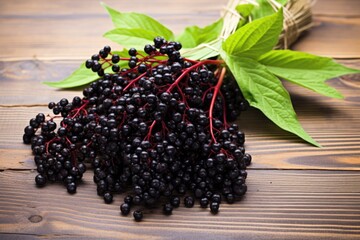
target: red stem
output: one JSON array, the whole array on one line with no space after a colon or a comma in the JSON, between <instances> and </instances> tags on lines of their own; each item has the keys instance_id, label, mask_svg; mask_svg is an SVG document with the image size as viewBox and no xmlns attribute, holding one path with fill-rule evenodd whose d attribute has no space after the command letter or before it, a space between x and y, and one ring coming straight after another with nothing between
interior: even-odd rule
<instances>
[{"instance_id":1,"label":"red stem","mask_svg":"<svg viewBox=\"0 0 360 240\"><path fill-rule=\"evenodd\" d=\"M148 133L144 140L149 140L151 136L152 129L153 129L156 123L156 120L154 120L150 126L149 129Z\"/></svg>"},{"instance_id":2,"label":"red stem","mask_svg":"<svg viewBox=\"0 0 360 240\"><path fill-rule=\"evenodd\" d=\"M214 135L213 128L213 111L217 95L218 95L221 86L226 72L226 68L224 66L221 71L221 73L218 82L215 87L214 90L214 94L212 99L211 102L209 110L209 115L210 127L210 131L212 138L215 144L217 142Z\"/></svg>"},{"instance_id":3,"label":"red stem","mask_svg":"<svg viewBox=\"0 0 360 240\"><path fill-rule=\"evenodd\" d=\"M223 61L221 60L202 60L204 61L200 61L188 68L184 71L182 73L175 81L175 82L171 84L169 88L168 87L167 91L169 94L173 88L178 85L181 80L192 70L198 67L202 66L206 64L213 64L218 65L223 63Z\"/></svg>"},{"instance_id":4,"label":"red stem","mask_svg":"<svg viewBox=\"0 0 360 240\"><path fill-rule=\"evenodd\" d=\"M146 72L140 75L136 78L131 81L123 90L124 93L127 89L128 89L141 78L146 75Z\"/></svg>"}]
</instances>

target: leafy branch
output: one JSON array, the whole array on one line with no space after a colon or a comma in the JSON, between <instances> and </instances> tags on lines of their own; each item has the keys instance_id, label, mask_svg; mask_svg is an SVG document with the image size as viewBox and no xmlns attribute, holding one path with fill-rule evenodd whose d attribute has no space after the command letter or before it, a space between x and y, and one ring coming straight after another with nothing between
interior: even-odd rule
<instances>
[{"instance_id":1,"label":"leafy branch","mask_svg":"<svg viewBox=\"0 0 360 240\"><path fill-rule=\"evenodd\" d=\"M238 5L236 0L231 0L228 5L227 10L223 17L205 27L192 26L185 28L183 32L177 36L169 29L154 19L146 15L137 13L121 13L103 3L104 7L108 12L116 28L105 33L104 36L126 48L134 47L141 48L156 37L161 36L171 41L180 41L184 47L182 55L193 60L200 60L215 57L223 59L237 82L245 97L252 106L260 110L279 127L296 135L315 146L321 146L307 134L300 124L293 108L289 94L282 84L281 79L288 81L328 97L339 98L344 98L338 91L325 83L326 80L348 74L354 74L360 71L343 66L330 58L316 56L306 53L287 50L273 50L279 39L283 26L283 11L281 7L276 13L269 3L271 1L258 0L256 5L246 4ZM69 88L84 85L96 80L98 76L85 68L84 63L70 77L58 82L44 82L49 86L61 88ZM127 50L119 52L120 57L128 57ZM282 6L288 2L283 0L278 2Z\"/></svg>"}]
</instances>

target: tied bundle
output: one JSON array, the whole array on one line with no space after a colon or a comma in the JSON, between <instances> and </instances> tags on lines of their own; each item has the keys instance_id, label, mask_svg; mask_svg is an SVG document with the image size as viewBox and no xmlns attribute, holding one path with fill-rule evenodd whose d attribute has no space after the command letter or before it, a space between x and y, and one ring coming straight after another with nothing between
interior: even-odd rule
<instances>
[{"instance_id":1,"label":"tied bundle","mask_svg":"<svg viewBox=\"0 0 360 240\"><path fill-rule=\"evenodd\" d=\"M239 20L245 17L233 10L239 4L251 4L258 8L263 7L259 4L266 4L270 5L272 9L276 12L281 8L283 8L284 21L283 26L283 31L279 37L279 41L275 48L276 49L286 49L290 47L301 35L305 31L309 29L313 26L312 21L312 15L311 8L315 1L311 0L288 0L283 6L280 1L272 0L230 0L224 10L222 14L224 18L225 22L225 26L222 33L222 37L225 39L232 33L236 30L236 27ZM248 18L249 22L253 20L251 14Z\"/></svg>"}]
</instances>

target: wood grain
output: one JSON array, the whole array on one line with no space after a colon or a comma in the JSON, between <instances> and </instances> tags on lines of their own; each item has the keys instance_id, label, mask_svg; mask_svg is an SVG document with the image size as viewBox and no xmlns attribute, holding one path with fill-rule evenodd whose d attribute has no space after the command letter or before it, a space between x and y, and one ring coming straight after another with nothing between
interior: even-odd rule
<instances>
[{"instance_id":1,"label":"wood grain","mask_svg":"<svg viewBox=\"0 0 360 240\"><path fill-rule=\"evenodd\" d=\"M332 80L328 83L340 90L346 96L344 100L330 99L285 82L286 88L290 91L294 105L303 126L324 148L315 148L276 127L255 108L243 113L238 122L246 135L246 149L254 157L248 173L248 192L242 200L233 205L223 204L219 215L213 216L207 211L196 207L189 209L182 207L175 210L173 215L166 217L157 209L146 210L145 220L140 223L134 222L131 216L126 217L120 216L119 209L123 196L117 195L113 204L107 206L96 194L96 188L92 181L92 173L88 170L76 195L70 196L61 185L55 184L39 189L34 186L35 167L29 146L22 144L22 132L29 119L39 112L49 112L45 105L50 101L81 94L81 89L58 90L42 85L42 81L57 81L67 76L85 59L105 44L116 46L100 36L113 26L106 13L97 0L83 1L62 0L56 1L35 0L29 1L14 0L10 1L0 0L0 43L2 47L0 66L0 239L155 239L244 239L248 240L267 239L331 239L360 239L360 75L351 75ZM314 9L315 26L293 47L298 50L340 58L353 58L341 62L351 67L360 67L360 4L359 0L317 0ZM190 1L138 0L126 1L106 0L107 4L123 11L135 11L149 14L164 23L178 33L187 25L195 24L203 26L219 17L219 10L228 0L212 1L206 0Z\"/></svg>"},{"instance_id":2,"label":"wood grain","mask_svg":"<svg viewBox=\"0 0 360 240\"><path fill-rule=\"evenodd\" d=\"M70 0L64 0L59 3L51 3L45 0L31 1L1 1L2 6L0 12L1 23L0 28L0 44L2 44L4 50L0 54L1 57L12 58L46 58L57 59L61 58L72 59L83 59L90 56L106 44L110 44L115 47L116 45L102 37L102 34L113 28L111 21L106 12L100 5L98 1L88 1L85 8L82 2L75 3ZM122 1L110 0L105 2L114 8L125 12L134 11L147 14L155 18L173 30L174 32L179 33L188 25L205 25L219 18L222 7L226 4L227 0L215 1L200 0L198 1L183 1L179 0L169 1L161 1L157 0L150 3L145 2L141 0L134 0L125 4ZM16 27L16 31L12 30Z\"/></svg>"},{"instance_id":3,"label":"wood grain","mask_svg":"<svg viewBox=\"0 0 360 240\"><path fill-rule=\"evenodd\" d=\"M84 183L79 187L76 195L72 196L66 193L64 187L57 185L52 185L38 190L34 185L33 180L35 173L24 171L19 172L11 171L0 172L0 233L26 234L46 238L60 236L70 238L83 238L89 236L93 238L146 239L251 239L284 239L355 239L360 237L360 174L337 171L333 172L321 171L262 171L250 170L248 180L249 191L244 199L232 205L222 204L220 213L215 216L197 206L191 209L181 207L173 211L173 215L167 217L161 214L159 209L149 210L143 222L139 223L134 222L130 216L126 217L119 216L119 206L121 202L122 196L116 196L114 204L108 205L103 204L103 200L96 196L96 191L90 173L85 174Z\"/></svg>"},{"instance_id":4,"label":"wood grain","mask_svg":"<svg viewBox=\"0 0 360 240\"><path fill-rule=\"evenodd\" d=\"M351 21L338 19L315 17L314 20L314 27L303 35L292 47L294 50L307 52L318 55L339 58L360 58L360 47L357 43L360 38L360 18L352 19Z\"/></svg>"},{"instance_id":5,"label":"wood grain","mask_svg":"<svg viewBox=\"0 0 360 240\"><path fill-rule=\"evenodd\" d=\"M103 33L113 28L111 21L106 12L100 5L98 1L88 1L85 8L81 1L75 3L70 0L65 0L55 3L43 0L31 1L8 1L2 0L0 12L0 43L3 48L0 54L1 59L79 59L83 60L106 44L116 45L101 37ZM358 1L354 0L332 0L330 5L325 0L317 2L314 7L315 19L318 23L304 38L301 42L293 47L298 50L334 57L349 58L360 57L360 49L357 40L360 36ZM135 11L147 14L159 20L178 34L188 25L197 25L204 26L217 19L220 15L220 11L227 1L210 1L206 0L192 1L186 0L162 1L158 0L147 3L141 0L134 0L129 4L114 0L110 0L106 3L122 11ZM356 24L349 24L340 20L349 17L354 17ZM329 21L325 18L319 18L326 13L337 21ZM340 13L336 16L334 12Z\"/></svg>"},{"instance_id":6,"label":"wood grain","mask_svg":"<svg viewBox=\"0 0 360 240\"><path fill-rule=\"evenodd\" d=\"M356 0L316 0L314 5L313 6L313 13L317 16L323 16L340 17L349 18L360 17L360 1Z\"/></svg>"}]
</instances>

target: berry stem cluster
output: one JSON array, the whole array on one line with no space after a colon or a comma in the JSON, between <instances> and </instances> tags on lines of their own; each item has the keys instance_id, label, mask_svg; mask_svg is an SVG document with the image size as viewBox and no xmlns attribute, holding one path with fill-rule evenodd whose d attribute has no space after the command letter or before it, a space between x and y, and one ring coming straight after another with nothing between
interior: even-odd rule
<instances>
[{"instance_id":1,"label":"berry stem cluster","mask_svg":"<svg viewBox=\"0 0 360 240\"><path fill-rule=\"evenodd\" d=\"M230 204L245 194L247 188L245 182L247 174L245 170L252 157L245 152L244 143L245 137L237 125L227 123L235 118L248 106L235 82L227 73L222 60L205 60L199 61L183 58L180 54L181 44L177 42L169 42L159 37L154 39L154 44L144 46L144 53L133 48L128 51L129 57L121 57L106 46L86 61L86 67L99 74L99 79L83 90L83 98L76 96L70 101L65 98L56 103L50 101L49 106L55 116L46 118L41 112L31 120L24 130L23 141L31 144L38 173L35 179L37 186L43 186L48 182L63 182L69 193L75 193L88 164L92 166L98 195L103 197L106 203L111 203L115 193L130 192L119 209L123 215L129 214L131 208L136 205L153 206L165 199L164 214L171 214L172 209L179 206L181 195L185 195L184 202L185 207L193 207L196 198L200 201L200 206L206 208L209 204L211 213L218 213L222 196ZM141 220L143 215L141 211L135 210L134 215L135 220ZM111 67L113 73L105 73L105 69ZM119 63L126 63L127 67L120 68ZM53 119L60 119L59 128Z\"/></svg>"}]
</instances>

